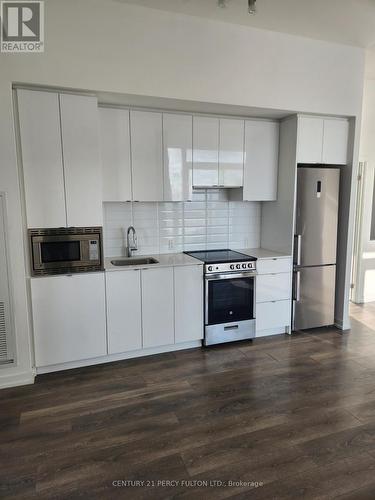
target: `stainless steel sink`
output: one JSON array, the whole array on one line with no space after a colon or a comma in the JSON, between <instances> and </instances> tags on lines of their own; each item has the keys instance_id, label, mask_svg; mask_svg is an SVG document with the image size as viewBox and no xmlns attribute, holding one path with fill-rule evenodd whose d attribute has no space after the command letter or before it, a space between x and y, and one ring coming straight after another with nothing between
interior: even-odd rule
<instances>
[{"instance_id":1,"label":"stainless steel sink","mask_svg":"<svg viewBox=\"0 0 375 500\"><path fill-rule=\"evenodd\" d=\"M157 260L151 257L147 258L130 258L114 260L111 261L111 264L115 266L127 266L144 265L157 264L158 262Z\"/></svg>"}]
</instances>

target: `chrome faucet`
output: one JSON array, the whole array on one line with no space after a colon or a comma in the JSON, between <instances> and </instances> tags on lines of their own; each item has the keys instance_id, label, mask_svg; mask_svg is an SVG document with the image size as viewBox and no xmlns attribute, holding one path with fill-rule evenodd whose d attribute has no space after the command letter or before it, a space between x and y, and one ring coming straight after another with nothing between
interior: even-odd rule
<instances>
[{"instance_id":1,"label":"chrome faucet","mask_svg":"<svg viewBox=\"0 0 375 500\"><path fill-rule=\"evenodd\" d=\"M133 226L129 226L127 230L127 239L126 254L127 258L132 256L132 252L138 250L137 245L137 237L135 228ZM130 244L130 233L132 233L132 244Z\"/></svg>"}]
</instances>

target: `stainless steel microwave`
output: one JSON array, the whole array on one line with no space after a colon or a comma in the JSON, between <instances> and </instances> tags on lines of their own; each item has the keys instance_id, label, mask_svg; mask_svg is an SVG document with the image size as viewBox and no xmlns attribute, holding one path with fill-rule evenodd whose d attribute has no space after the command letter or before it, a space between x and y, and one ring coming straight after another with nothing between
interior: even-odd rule
<instances>
[{"instance_id":1,"label":"stainless steel microwave","mask_svg":"<svg viewBox=\"0 0 375 500\"><path fill-rule=\"evenodd\" d=\"M36 276L43 275L66 274L99 271L103 270L102 227L72 227L70 228L40 229L29 229L28 232L30 247L31 261L31 275Z\"/></svg>"}]
</instances>

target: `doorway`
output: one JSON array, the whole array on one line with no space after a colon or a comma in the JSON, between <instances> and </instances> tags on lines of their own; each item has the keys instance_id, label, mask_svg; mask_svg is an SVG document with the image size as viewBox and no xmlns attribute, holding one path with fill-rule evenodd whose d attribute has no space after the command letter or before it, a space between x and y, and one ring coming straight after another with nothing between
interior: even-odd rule
<instances>
[{"instance_id":1,"label":"doorway","mask_svg":"<svg viewBox=\"0 0 375 500\"><path fill-rule=\"evenodd\" d=\"M375 168L367 162L361 162L359 166L356 206L355 235L354 244L352 270L352 283L350 301L356 304L362 304L370 302L375 302L375 195Z\"/></svg>"}]
</instances>

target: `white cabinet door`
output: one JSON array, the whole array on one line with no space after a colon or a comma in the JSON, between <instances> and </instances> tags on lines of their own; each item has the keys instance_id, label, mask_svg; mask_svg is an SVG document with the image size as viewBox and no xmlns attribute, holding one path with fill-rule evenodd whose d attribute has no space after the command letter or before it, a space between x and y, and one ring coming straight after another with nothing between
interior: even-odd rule
<instances>
[{"instance_id":1,"label":"white cabinet door","mask_svg":"<svg viewBox=\"0 0 375 500\"><path fill-rule=\"evenodd\" d=\"M247 201L271 201L277 199L278 172L279 138L279 124L274 122L260 121L248 121L245 122L245 159L244 176L243 199Z\"/></svg>"},{"instance_id":2,"label":"white cabinet door","mask_svg":"<svg viewBox=\"0 0 375 500\"><path fill-rule=\"evenodd\" d=\"M108 350L109 354L115 354L142 348L141 307L141 270L127 271L110 272L106 273L107 324L108 342Z\"/></svg>"},{"instance_id":3,"label":"white cabinet door","mask_svg":"<svg viewBox=\"0 0 375 500\"><path fill-rule=\"evenodd\" d=\"M173 278L173 268L159 268L142 270L142 309L143 331L143 347L147 348L160 346L174 344L174 301Z\"/></svg>"},{"instance_id":4,"label":"white cabinet door","mask_svg":"<svg viewBox=\"0 0 375 500\"><path fill-rule=\"evenodd\" d=\"M209 187L218 186L219 182L218 174L219 158L219 118L194 116L193 121L193 187Z\"/></svg>"},{"instance_id":5,"label":"white cabinet door","mask_svg":"<svg viewBox=\"0 0 375 500\"><path fill-rule=\"evenodd\" d=\"M220 119L219 140L219 185L222 187L243 187L244 156L244 120L226 119Z\"/></svg>"},{"instance_id":6,"label":"white cabinet door","mask_svg":"<svg viewBox=\"0 0 375 500\"><path fill-rule=\"evenodd\" d=\"M164 201L180 201L191 200L192 192L192 116L188 115L170 114L163 114L163 132L164 164Z\"/></svg>"},{"instance_id":7,"label":"white cabinet door","mask_svg":"<svg viewBox=\"0 0 375 500\"><path fill-rule=\"evenodd\" d=\"M298 163L322 163L323 136L324 122L322 118L316 117L299 117L298 124L298 148L297 159Z\"/></svg>"},{"instance_id":8,"label":"white cabinet door","mask_svg":"<svg viewBox=\"0 0 375 500\"><path fill-rule=\"evenodd\" d=\"M348 140L349 134L349 121L340 119L325 119L324 122L323 149L323 153L322 164L330 164L345 165L347 161Z\"/></svg>"},{"instance_id":9,"label":"white cabinet door","mask_svg":"<svg viewBox=\"0 0 375 500\"><path fill-rule=\"evenodd\" d=\"M259 331L277 328L289 327L291 318L291 300L284 300L282 301L257 303L256 308L256 330Z\"/></svg>"},{"instance_id":10,"label":"white cabinet door","mask_svg":"<svg viewBox=\"0 0 375 500\"><path fill-rule=\"evenodd\" d=\"M130 201L132 198L131 173L130 156L130 140L129 111L125 109L105 108L99 108L100 137L101 147L102 169L103 193L103 201L120 202Z\"/></svg>"},{"instance_id":11,"label":"white cabinet door","mask_svg":"<svg viewBox=\"0 0 375 500\"><path fill-rule=\"evenodd\" d=\"M57 276L31 279L31 290L36 366L39 367L93 358L107 354L106 335L105 292L104 273L93 273L68 276Z\"/></svg>"},{"instance_id":12,"label":"white cabinet door","mask_svg":"<svg viewBox=\"0 0 375 500\"><path fill-rule=\"evenodd\" d=\"M131 141L132 172L133 186L133 199L136 201L163 201L163 162L162 139L162 114L157 112L135 111L130 111Z\"/></svg>"},{"instance_id":13,"label":"white cabinet door","mask_svg":"<svg viewBox=\"0 0 375 500\"><path fill-rule=\"evenodd\" d=\"M97 99L93 97L68 94L61 94L60 99L62 138L66 196L67 226L103 226L102 193L102 174L99 141L99 129Z\"/></svg>"},{"instance_id":14,"label":"white cabinet door","mask_svg":"<svg viewBox=\"0 0 375 500\"><path fill-rule=\"evenodd\" d=\"M266 274L283 273L287 273L292 271L292 259L289 257L285 258L261 259L257 260L257 270L258 274Z\"/></svg>"},{"instance_id":15,"label":"white cabinet door","mask_svg":"<svg viewBox=\"0 0 375 500\"><path fill-rule=\"evenodd\" d=\"M174 272L175 313L175 343L185 342L202 339L204 326L203 319L203 270L202 266L193 266L175 267Z\"/></svg>"},{"instance_id":16,"label":"white cabinet door","mask_svg":"<svg viewBox=\"0 0 375 500\"><path fill-rule=\"evenodd\" d=\"M274 274L258 275L256 279L256 303L269 302L283 300L287 300L291 298L291 273L282 273L280 274Z\"/></svg>"},{"instance_id":17,"label":"white cabinet door","mask_svg":"<svg viewBox=\"0 0 375 500\"><path fill-rule=\"evenodd\" d=\"M26 204L27 220L28 227L35 228L61 227L66 226L66 218L64 184L61 141L58 93L23 90L17 90L23 168Z\"/></svg>"}]
</instances>

